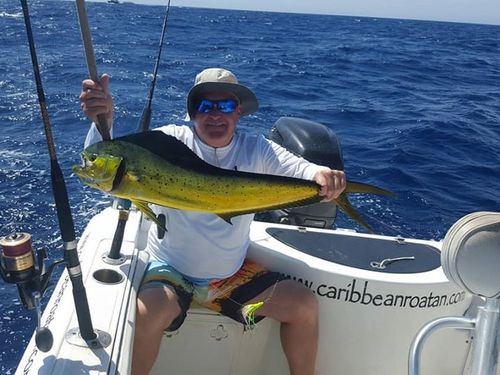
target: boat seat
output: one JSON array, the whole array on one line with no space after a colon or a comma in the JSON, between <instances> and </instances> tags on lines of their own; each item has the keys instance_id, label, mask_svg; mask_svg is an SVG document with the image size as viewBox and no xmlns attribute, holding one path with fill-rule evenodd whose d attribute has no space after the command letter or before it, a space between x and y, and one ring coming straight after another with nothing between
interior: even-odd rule
<instances>
[{"instance_id":1,"label":"boat seat","mask_svg":"<svg viewBox=\"0 0 500 375\"><path fill-rule=\"evenodd\" d=\"M194 314L215 315L223 316L223 315L215 311L209 309L201 305L194 301L193 301L190 306L190 307L187 312L189 314Z\"/></svg>"}]
</instances>

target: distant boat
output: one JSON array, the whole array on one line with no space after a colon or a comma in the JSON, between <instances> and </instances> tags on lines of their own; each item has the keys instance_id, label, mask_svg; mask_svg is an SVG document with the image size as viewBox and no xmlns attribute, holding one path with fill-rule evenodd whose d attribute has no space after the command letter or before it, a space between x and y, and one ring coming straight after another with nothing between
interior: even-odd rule
<instances>
[{"instance_id":1,"label":"distant boat","mask_svg":"<svg viewBox=\"0 0 500 375\"><path fill-rule=\"evenodd\" d=\"M111 4L119 4L121 3L117 0L108 0L107 2Z\"/></svg>"}]
</instances>

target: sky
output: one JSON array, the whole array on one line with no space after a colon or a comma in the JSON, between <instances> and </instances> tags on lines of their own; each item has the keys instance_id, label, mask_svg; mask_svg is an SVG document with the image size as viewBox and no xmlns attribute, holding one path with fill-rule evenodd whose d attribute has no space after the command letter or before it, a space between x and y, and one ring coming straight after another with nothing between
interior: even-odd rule
<instances>
[{"instance_id":1,"label":"sky","mask_svg":"<svg viewBox=\"0 0 500 375\"><path fill-rule=\"evenodd\" d=\"M171 6L182 6L212 8L238 9L286 12L326 14L373 17L431 20L500 25L500 0L300 0L214 0L210 1L202 0L171 0ZM118 0L121 1L131 1L137 4L166 5L168 0ZM88 0L92 1L107 1L105 0Z\"/></svg>"}]
</instances>

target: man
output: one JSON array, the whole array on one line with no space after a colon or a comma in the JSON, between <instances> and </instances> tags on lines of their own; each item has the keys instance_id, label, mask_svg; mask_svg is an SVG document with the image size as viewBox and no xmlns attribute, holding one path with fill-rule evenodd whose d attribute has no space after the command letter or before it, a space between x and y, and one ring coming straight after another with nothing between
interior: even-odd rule
<instances>
[{"instance_id":1,"label":"man","mask_svg":"<svg viewBox=\"0 0 500 375\"><path fill-rule=\"evenodd\" d=\"M163 332L179 329L192 300L241 322L246 322L241 309L252 302L265 302L256 312L256 321L266 316L281 321L281 340L291 374L302 375L313 374L317 349L318 331L318 308L316 298L309 289L291 280L283 280L278 273L268 271L246 258L252 214L232 218L232 226L215 215L177 210L154 206L155 213L164 215L168 231L163 237L153 225L149 233L147 249L152 258L138 295L132 371L134 375L149 373L158 354ZM310 163L261 136L237 133L235 129L240 118L257 110L258 104L255 94L248 88L240 84L232 72L220 68L209 68L198 74L187 98L187 108L193 127L170 125L155 129L176 137L208 163L225 169L292 176L316 181L321 187L319 193L326 201L338 197L345 188L346 182L344 173ZM109 79L105 74L100 83L85 79L80 97L82 110L94 123L100 114L105 114L111 130L112 118L112 102L108 87ZM86 140L86 145L100 140L96 128L93 124Z\"/></svg>"}]
</instances>

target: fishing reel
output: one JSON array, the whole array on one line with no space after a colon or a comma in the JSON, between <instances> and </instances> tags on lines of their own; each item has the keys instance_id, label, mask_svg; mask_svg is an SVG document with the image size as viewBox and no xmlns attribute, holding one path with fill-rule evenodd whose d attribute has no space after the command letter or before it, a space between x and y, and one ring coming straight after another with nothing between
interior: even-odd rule
<instances>
[{"instance_id":1,"label":"fishing reel","mask_svg":"<svg viewBox=\"0 0 500 375\"><path fill-rule=\"evenodd\" d=\"M64 260L60 260L53 263L46 271L45 266L46 253L43 248L35 252L32 247L31 235L27 233L13 233L4 237L0 237L0 275L5 282L11 284L16 284L20 298L25 308L29 310L36 309L38 321L37 332L35 337L38 348L43 351L48 351L52 346L52 335L46 326L42 328L40 320L41 314L40 300L47 288L55 266L64 262Z\"/></svg>"}]
</instances>

